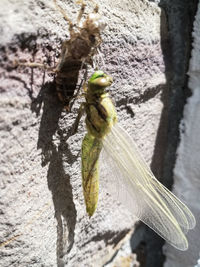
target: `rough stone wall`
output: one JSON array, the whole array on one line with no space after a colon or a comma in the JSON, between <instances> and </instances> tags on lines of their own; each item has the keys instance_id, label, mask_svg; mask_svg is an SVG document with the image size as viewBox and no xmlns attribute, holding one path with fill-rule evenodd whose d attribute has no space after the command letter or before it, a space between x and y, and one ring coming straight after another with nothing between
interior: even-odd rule
<instances>
[{"instance_id":1,"label":"rough stone wall","mask_svg":"<svg viewBox=\"0 0 200 267\"><path fill-rule=\"evenodd\" d=\"M182 136L180 126L181 120L183 116L183 112L184 106L190 94L190 90L188 88L188 77L187 75L189 62L191 55L192 35L194 18L197 10L198 0L193 0L189 1L185 0L161 0L159 1L149 0L158 3L166 17L167 31L161 38L163 41L163 52L165 61L167 82L169 81L168 112L167 141L163 167L161 177L162 181L167 187L171 188L174 181L176 182L177 177L174 173L173 170L176 163L177 153L177 147ZM164 242L150 229L146 227L140 227L139 232L132 236L131 241L132 246L134 249L143 260L143 266L154 267L162 267L165 260L163 256L163 251L162 246ZM180 252L169 246L168 247L169 251L165 252L168 257L167 261L168 261L170 267L174 264L180 264L180 266L188 266L187 263L196 261L195 251L189 244L190 250L186 253ZM187 194L193 195L192 184L192 180L190 180L189 176L185 176L182 183L177 186L175 191L181 199L189 205L191 205L190 200L186 199ZM168 41L170 49L165 50ZM153 159L151 165L153 169L155 160ZM161 18L161 27L165 24ZM193 161L193 153L190 153L191 158ZM190 231L190 235L193 235L194 231ZM188 190L188 185L192 187ZM163 128L161 123L160 129Z\"/></svg>"},{"instance_id":2,"label":"rough stone wall","mask_svg":"<svg viewBox=\"0 0 200 267\"><path fill-rule=\"evenodd\" d=\"M135 220L128 211L117 202L113 201L106 189L101 190L98 207L94 216L89 220L85 210L81 184L80 161L80 153L81 141L85 132L84 124L82 120L76 135L70 136L70 132L77 114L80 100L77 101L71 113L66 112L57 97L53 80L53 75L39 69L19 68L13 68L14 59L20 60L44 62L53 66L57 63L62 41L70 36L66 22L50 0L39 1L3 0L0 4L0 31L1 35L0 58L0 89L1 93L0 106L1 144L0 167L1 208L0 219L1 235L0 260L2 266L101 266L111 258L125 237L130 235L130 231L134 228ZM156 5L146 1L115 1L99 1L100 13L107 21L108 25L102 36L101 56L104 60L99 63L106 71L112 75L115 81L110 92L116 104L119 120L124 127L134 138L148 163L152 162L155 173L160 176L165 146L168 86L166 79L166 70L163 55L163 45L167 40L165 23L160 26L160 19L165 17ZM59 1L60 5L64 8L71 19L75 20L79 6L73 1ZM87 10L92 11L91 3Z\"/></svg>"},{"instance_id":3,"label":"rough stone wall","mask_svg":"<svg viewBox=\"0 0 200 267\"><path fill-rule=\"evenodd\" d=\"M197 223L195 229L188 233L189 249L184 253L173 249L167 245L165 247L166 260L165 267L181 267L183 266L192 267L196 264L199 257L200 249L200 227L199 223L200 219L200 209L199 205L200 201L200 170L199 159L200 143L199 139L200 129L199 123L200 119L199 117L200 101L200 24L200 1L198 5L198 10L195 17L192 36L193 36L193 46L188 73L189 77L189 81L188 85L191 90L192 95L187 100L187 102L184 108L183 118L180 125L180 143L177 152L177 158L174 170L174 184L173 189L176 195L183 198L183 199L189 206L195 215Z\"/></svg>"}]
</instances>

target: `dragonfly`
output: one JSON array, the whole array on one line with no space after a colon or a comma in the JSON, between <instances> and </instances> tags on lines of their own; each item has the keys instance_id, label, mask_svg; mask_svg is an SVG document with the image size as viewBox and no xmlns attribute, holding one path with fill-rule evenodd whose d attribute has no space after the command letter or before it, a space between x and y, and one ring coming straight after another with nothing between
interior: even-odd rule
<instances>
[{"instance_id":1,"label":"dragonfly","mask_svg":"<svg viewBox=\"0 0 200 267\"><path fill-rule=\"evenodd\" d=\"M121 127L117 121L117 114L113 103L106 89L113 83L112 77L99 70L92 75L84 89L85 93L85 103L82 104L81 113L86 113L86 124L87 132L82 142L81 156L82 168L82 183L87 214L91 217L94 213L97 207L99 191L99 175L100 170L99 165L100 155L103 154L104 160L104 164L107 163L107 169L111 170L106 176L105 183L107 188L138 218L151 228L159 235L174 247L180 250L187 250L188 246L188 242L185 234L190 229L194 228L196 223L195 218L187 206L157 180L139 152L135 143L126 131ZM100 178L103 183L103 177Z\"/></svg>"}]
</instances>

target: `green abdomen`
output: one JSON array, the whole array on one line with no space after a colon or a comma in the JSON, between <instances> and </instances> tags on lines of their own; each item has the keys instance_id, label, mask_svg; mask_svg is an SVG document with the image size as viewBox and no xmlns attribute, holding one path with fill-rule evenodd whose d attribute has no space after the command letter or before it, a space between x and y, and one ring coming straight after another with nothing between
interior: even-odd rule
<instances>
[{"instance_id":1,"label":"green abdomen","mask_svg":"<svg viewBox=\"0 0 200 267\"><path fill-rule=\"evenodd\" d=\"M87 213L92 216L97 206L99 189L99 157L102 147L102 143L103 139L109 132L113 125L117 119L115 108L107 94L103 94L103 95L94 101L91 99L87 101L86 108L87 117L86 118L86 122L88 133L86 134L82 143L82 181L85 201Z\"/></svg>"},{"instance_id":2,"label":"green abdomen","mask_svg":"<svg viewBox=\"0 0 200 267\"><path fill-rule=\"evenodd\" d=\"M90 134L86 134L83 140L82 145L82 180L83 190L86 207L87 212L89 216L92 216L97 206L99 189L99 155L101 151L102 147L102 143L101 139L98 139L94 137Z\"/></svg>"}]
</instances>

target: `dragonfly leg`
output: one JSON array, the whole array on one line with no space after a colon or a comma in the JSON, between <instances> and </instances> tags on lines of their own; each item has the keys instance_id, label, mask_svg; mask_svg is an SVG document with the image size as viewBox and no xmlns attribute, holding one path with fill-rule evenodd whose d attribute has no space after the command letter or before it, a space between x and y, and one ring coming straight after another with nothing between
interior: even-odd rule
<instances>
[{"instance_id":1,"label":"dragonfly leg","mask_svg":"<svg viewBox=\"0 0 200 267\"><path fill-rule=\"evenodd\" d=\"M99 7L97 3L93 0L89 0L95 5L93 12L96 13L98 13L99 9Z\"/></svg>"},{"instance_id":2,"label":"dragonfly leg","mask_svg":"<svg viewBox=\"0 0 200 267\"><path fill-rule=\"evenodd\" d=\"M13 62L13 66L16 67L20 66L34 68L38 68L54 73L56 72L56 69L53 67L51 67L45 64L34 62L20 62L16 60Z\"/></svg>"},{"instance_id":3,"label":"dragonfly leg","mask_svg":"<svg viewBox=\"0 0 200 267\"><path fill-rule=\"evenodd\" d=\"M74 26L72 22L66 14L64 10L57 4L57 0L54 0L54 4L55 4L57 10L59 10L61 14L62 14L64 19L69 23L69 30L71 34L73 32L73 28Z\"/></svg>"},{"instance_id":4,"label":"dragonfly leg","mask_svg":"<svg viewBox=\"0 0 200 267\"><path fill-rule=\"evenodd\" d=\"M85 10L86 4L84 1L85 0L78 0L77 3L80 4L81 4L81 8L79 12L79 14L77 18L77 25L80 26L79 23L80 25L80 21L82 17ZM95 4L94 11L92 12L97 13L98 13L99 7L94 0L89 0Z\"/></svg>"},{"instance_id":5,"label":"dragonfly leg","mask_svg":"<svg viewBox=\"0 0 200 267\"><path fill-rule=\"evenodd\" d=\"M71 132L71 135L73 135L77 132L80 120L85 111L85 103L81 103L78 113L78 114L77 116Z\"/></svg>"},{"instance_id":6,"label":"dragonfly leg","mask_svg":"<svg viewBox=\"0 0 200 267\"><path fill-rule=\"evenodd\" d=\"M74 96L73 96L68 100L69 104L67 105L65 105L65 109L69 112L71 112L73 104L74 104L75 100L86 96L85 95L84 93L82 94L78 94L77 96L77 94ZM60 98L59 96L59 99L63 102Z\"/></svg>"},{"instance_id":7,"label":"dragonfly leg","mask_svg":"<svg viewBox=\"0 0 200 267\"><path fill-rule=\"evenodd\" d=\"M85 2L83 0L79 0L78 2L77 0L77 4L81 4L81 8L78 15L77 20L77 25L80 26L79 23L80 25L80 21L82 17L85 10L85 6L86 6Z\"/></svg>"},{"instance_id":8,"label":"dragonfly leg","mask_svg":"<svg viewBox=\"0 0 200 267\"><path fill-rule=\"evenodd\" d=\"M88 73L87 64L86 66L86 70L84 74L84 76L81 81L81 82L78 87L77 91L75 95L71 97L70 101L69 101L70 103L69 107L69 111L71 111L73 105L76 99L81 97L85 97L86 90L87 86L85 81L86 81ZM80 92L81 88L83 88L83 92L81 95ZM85 64L84 62L82 65ZM82 67L81 68L82 70Z\"/></svg>"}]
</instances>

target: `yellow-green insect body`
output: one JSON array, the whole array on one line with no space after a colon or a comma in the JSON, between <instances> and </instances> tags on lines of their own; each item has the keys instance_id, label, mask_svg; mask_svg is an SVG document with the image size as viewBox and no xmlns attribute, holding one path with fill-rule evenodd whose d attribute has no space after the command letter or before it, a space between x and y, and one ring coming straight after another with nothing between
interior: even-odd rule
<instances>
[{"instance_id":1,"label":"yellow-green insect body","mask_svg":"<svg viewBox=\"0 0 200 267\"><path fill-rule=\"evenodd\" d=\"M144 160L138 151L136 144L126 131L116 123L117 117L114 105L105 90L112 82L112 78L100 71L98 71L93 74L88 83L88 87L86 90L84 109L86 113L86 124L88 132L84 138L82 146L82 175L84 196L85 200L87 213L92 216L97 206L99 186L99 156L102 149L104 158L101 168L107 168L106 177L101 176L101 180L114 198L115 197L137 217L151 228L172 245L181 250L186 250L188 247L188 242L185 233L190 229L194 228L195 224L195 218L187 206L183 203L157 180Z\"/></svg>"},{"instance_id":2,"label":"yellow-green insect body","mask_svg":"<svg viewBox=\"0 0 200 267\"><path fill-rule=\"evenodd\" d=\"M99 184L99 157L102 147L102 141L105 136L109 133L112 127L116 123L117 119L115 108L110 98L108 93L105 92L105 88L112 84L112 78L101 71L98 71L93 74L88 83L88 87L86 93L86 101L85 105L86 117L86 124L88 132L85 136L82 145L82 180L84 196L86 207L87 213L92 216L96 208L98 200Z\"/></svg>"},{"instance_id":3,"label":"yellow-green insect body","mask_svg":"<svg viewBox=\"0 0 200 267\"><path fill-rule=\"evenodd\" d=\"M87 133L84 138L82 145L82 180L83 190L86 207L87 212L89 216L92 216L96 209L98 200L99 186L99 160L98 162L100 151L101 153L102 144L101 140L94 137L90 134Z\"/></svg>"}]
</instances>

